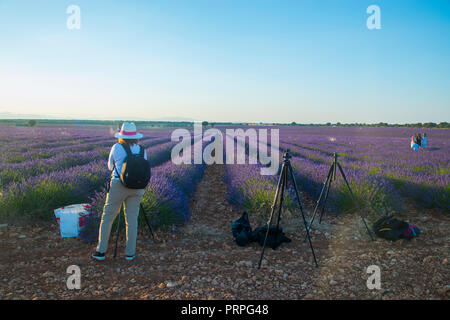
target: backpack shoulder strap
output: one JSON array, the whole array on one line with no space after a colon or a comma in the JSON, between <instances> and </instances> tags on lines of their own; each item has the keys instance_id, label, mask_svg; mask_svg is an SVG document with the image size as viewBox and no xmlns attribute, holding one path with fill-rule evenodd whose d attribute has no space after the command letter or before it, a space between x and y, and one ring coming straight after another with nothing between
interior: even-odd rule
<instances>
[{"instance_id":1,"label":"backpack shoulder strap","mask_svg":"<svg viewBox=\"0 0 450 320\"><path fill-rule=\"evenodd\" d=\"M144 157L145 148L141 145L139 145L140 149L139 155L142 157Z\"/></svg>"},{"instance_id":2,"label":"backpack shoulder strap","mask_svg":"<svg viewBox=\"0 0 450 320\"><path fill-rule=\"evenodd\" d=\"M132 153L131 154L131 149L129 145L126 143L122 143L124 144L121 144L125 151L126 151L127 155L127 157L130 157Z\"/></svg>"},{"instance_id":3,"label":"backpack shoulder strap","mask_svg":"<svg viewBox=\"0 0 450 320\"><path fill-rule=\"evenodd\" d=\"M115 171L115 172L120 179L120 175L114 162L114 166L113 171Z\"/></svg>"}]
</instances>

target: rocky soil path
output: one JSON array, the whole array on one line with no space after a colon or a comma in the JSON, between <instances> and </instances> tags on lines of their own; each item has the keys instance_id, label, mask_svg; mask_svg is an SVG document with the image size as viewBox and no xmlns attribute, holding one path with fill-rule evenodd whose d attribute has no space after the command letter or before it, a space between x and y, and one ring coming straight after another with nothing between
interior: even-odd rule
<instances>
[{"instance_id":1,"label":"rocky soil path","mask_svg":"<svg viewBox=\"0 0 450 320\"><path fill-rule=\"evenodd\" d=\"M225 196L226 186L222 180L225 166L208 166L191 204L192 217L189 223L174 232L156 232L156 242L149 241L145 228L138 238L136 259L130 263L120 256L112 260L112 240L106 261L96 263L90 257L95 245L88 245L77 239L60 238L57 225L22 226L4 225L0 226L0 299L450 299L450 276L448 263L450 218L442 213L430 211L417 212L412 209L401 217L422 228L422 235L417 239L392 243L382 240L370 241L357 214L338 217L325 216L323 224L315 226L312 237L320 267L314 266L309 245L302 241L303 233L301 219L289 218L284 221L286 233L293 241L275 250L267 249L261 271L256 268L261 248L256 242L242 249L234 243L231 233L231 224L242 213L226 202ZM381 290L368 290L366 283L368 276L366 270L369 265L378 265L381 271ZM81 271L81 290L68 290L66 284L68 276L67 269L69 265L78 265ZM309 215L313 204L305 199L306 210ZM118 251L124 252L123 238Z\"/></svg>"}]
</instances>

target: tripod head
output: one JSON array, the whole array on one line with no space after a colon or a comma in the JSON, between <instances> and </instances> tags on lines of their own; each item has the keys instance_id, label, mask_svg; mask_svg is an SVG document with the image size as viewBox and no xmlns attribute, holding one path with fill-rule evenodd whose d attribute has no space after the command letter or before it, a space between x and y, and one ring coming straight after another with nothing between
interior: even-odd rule
<instances>
[{"instance_id":1,"label":"tripod head","mask_svg":"<svg viewBox=\"0 0 450 320\"><path fill-rule=\"evenodd\" d=\"M285 163L289 162L292 157L290 153L290 151L288 148L284 154L283 153L283 158Z\"/></svg>"}]
</instances>

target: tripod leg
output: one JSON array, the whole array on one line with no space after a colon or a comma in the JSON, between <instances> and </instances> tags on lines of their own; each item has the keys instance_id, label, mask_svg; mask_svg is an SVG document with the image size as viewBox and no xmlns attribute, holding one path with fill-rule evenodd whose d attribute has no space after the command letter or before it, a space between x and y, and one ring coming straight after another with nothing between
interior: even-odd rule
<instances>
[{"instance_id":1,"label":"tripod leg","mask_svg":"<svg viewBox=\"0 0 450 320\"><path fill-rule=\"evenodd\" d=\"M365 217L363 216L358 204L358 203L350 187L343 170L340 164L338 162L337 164L342 175L350 193L353 200L354 201L358 211L359 215L360 215L363 222L372 241L374 239L371 232L370 231L365 220Z\"/></svg>"},{"instance_id":2,"label":"tripod leg","mask_svg":"<svg viewBox=\"0 0 450 320\"><path fill-rule=\"evenodd\" d=\"M286 169L285 164L283 163L277 187L275 194L271 212L268 222L268 227L261 254L258 266L258 269L260 269L262 261L264 254L265 248L269 230L272 222L273 216L276 206L279 194L283 180L284 173Z\"/></svg>"},{"instance_id":3,"label":"tripod leg","mask_svg":"<svg viewBox=\"0 0 450 320\"><path fill-rule=\"evenodd\" d=\"M147 214L144 209L142 205L142 204L141 202L140 207L144 215L144 218L147 226L148 226L150 234L151 234L153 241L155 240L153 232L148 220L147 215Z\"/></svg>"},{"instance_id":4,"label":"tripod leg","mask_svg":"<svg viewBox=\"0 0 450 320\"><path fill-rule=\"evenodd\" d=\"M336 181L336 161L334 164L333 179L333 181Z\"/></svg>"},{"instance_id":5,"label":"tripod leg","mask_svg":"<svg viewBox=\"0 0 450 320\"><path fill-rule=\"evenodd\" d=\"M291 164L289 162L289 169L292 181L293 181L295 191L298 204L299 205L302 216L310 246L316 267L318 267L318 265L315 254L310 235L308 228L307 222L304 214L303 207L301 202L299 193L297 185L293 171Z\"/></svg>"},{"instance_id":6,"label":"tripod leg","mask_svg":"<svg viewBox=\"0 0 450 320\"><path fill-rule=\"evenodd\" d=\"M327 189L324 201L323 202L323 203L319 220L319 224L321 223L325 208L329 193L331 186L332 181L335 179L336 170L336 166L334 163L332 166L332 176L329 180ZM333 177L334 175L334 178Z\"/></svg>"},{"instance_id":7,"label":"tripod leg","mask_svg":"<svg viewBox=\"0 0 450 320\"><path fill-rule=\"evenodd\" d=\"M280 204L278 213L277 224L276 226L277 230L278 230L281 218L282 205L283 203L284 197L284 193L286 189L287 185L287 170L285 170L283 179L281 192L280 199Z\"/></svg>"},{"instance_id":8,"label":"tripod leg","mask_svg":"<svg viewBox=\"0 0 450 320\"><path fill-rule=\"evenodd\" d=\"M117 253L118 241L120 233L120 219L123 206L123 204L122 202L121 208L118 215L118 220L116 234L115 248L114 251L113 258L116 258Z\"/></svg>"},{"instance_id":9,"label":"tripod leg","mask_svg":"<svg viewBox=\"0 0 450 320\"><path fill-rule=\"evenodd\" d=\"M308 230L311 231L312 225L315 219L321 201L325 190L328 183L330 178L331 180L332 174L333 165L332 165L329 170L327 177L323 185L321 192L317 201L316 204L313 214L308 227ZM304 242L306 242L307 237L305 234Z\"/></svg>"}]
</instances>

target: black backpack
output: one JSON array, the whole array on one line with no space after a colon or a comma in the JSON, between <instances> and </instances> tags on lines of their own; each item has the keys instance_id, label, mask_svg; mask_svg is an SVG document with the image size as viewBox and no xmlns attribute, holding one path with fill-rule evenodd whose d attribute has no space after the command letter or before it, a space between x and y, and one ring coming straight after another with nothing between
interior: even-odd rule
<instances>
[{"instance_id":1,"label":"black backpack","mask_svg":"<svg viewBox=\"0 0 450 320\"><path fill-rule=\"evenodd\" d=\"M260 227L255 229L252 234L253 239L259 243L262 247L264 245L264 241L267 234L267 240L266 245L271 248L275 250L284 242L288 243L292 240L285 236L284 232L282 230L281 226L270 226L268 236L267 233L267 224L266 226Z\"/></svg>"},{"instance_id":2,"label":"black backpack","mask_svg":"<svg viewBox=\"0 0 450 320\"><path fill-rule=\"evenodd\" d=\"M393 241L395 241L404 238L405 232L407 232L409 228L409 224L407 222L399 220L395 218L391 215L392 216L385 216L376 221L372 227L373 231L378 237Z\"/></svg>"},{"instance_id":3,"label":"black backpack","mask_svg":"<svg viewBox=\"0 0 450 320\"><path fill-rule=\"evenodd\" d=\"M240 218L233 222L232 227L232 232L233 236L235 239L236 243L240 246L244 246L251 242L252 240L251 235L252 231L248 216L248 215L245 211Z\"/></svg>"},{"instance_id":4,"label":"black backpack","mask_svg":"<svg viewBox=\"0 0 450 320\"><path fill-rule=\"evenodd\" d=\"M232 234L235 239L236 243L240 246L244 246L252 242L257 242L263 247L267 231L267 225L262 227L256 228L253 232L250 224L248 215L245 211L240 218L233 222L232 227ZM266 245L270 247L275 250L277 248L284 242L291 242L291 239L287 238L283 232L281 227L271 226L268 233Z\"/></svg>"},{"instance_id":5,"label":"black backpack","mask_svg":"<svg viewBox=\"0 0 450 320\"><path fill-rule=\"evenodd\" d=\"M141 145L139 154L134 154L132 153L129 145L125 143L126 144L121 144L124 148L128 156L124 160L120 175L117 171L117 168L115 168L116 172L120 177L121 182L125 187L133 189L144 189L148 185L151 175L151 169L149 161L145 160L144 155L145 150Z\"/></svg>"}]
</instances>

